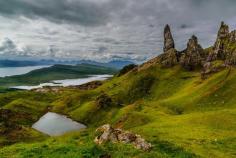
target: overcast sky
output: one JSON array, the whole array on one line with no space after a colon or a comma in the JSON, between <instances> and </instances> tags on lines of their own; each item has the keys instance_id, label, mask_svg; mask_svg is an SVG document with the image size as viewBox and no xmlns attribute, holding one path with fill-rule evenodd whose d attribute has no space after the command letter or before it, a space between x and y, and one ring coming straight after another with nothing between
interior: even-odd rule
<instances>
[{"instance_id":1,"label":"overcast sky","mask_svg":"<svg viewBox=\"0 0 236 158\"><path fill-rule=\"evenodd\" d=\"M219 25L222 20L229 24L231 28L236 28L236 0L0 0L0 58L7 57L15 57L30 56L35 58L39 57L85 59L104 61L115 59L127 59L137 61L142 61L162 53L163 45L163 29L166 23L170 24L177 48L180 50L186 47L187 40L193 33L198 37L203 47L211 46L214 42Z\"/></svg>"}]
</instances>

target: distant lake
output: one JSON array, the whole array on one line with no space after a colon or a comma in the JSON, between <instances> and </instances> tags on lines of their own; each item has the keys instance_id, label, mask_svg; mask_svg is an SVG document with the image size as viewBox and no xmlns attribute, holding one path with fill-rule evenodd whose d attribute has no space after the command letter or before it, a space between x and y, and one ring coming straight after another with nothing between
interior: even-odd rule
<instances>
[{"instance_id":1,"label":"distant lake","mask_svg":"<svg viewBox=\"0 0 236 158\"><path fill-rule=\"evenodd\" d=\"M96 81L102 81L107 79L113 76L111 75L92 75L86 78L71 79L59 80L55 80L47 83L43 83L35 86L18 86L12 87L10 88L25 90L30 90L40 88L47 86L55 87L56 86L63 86L61 87L74 86L81 85L89 82Z\"/></svg>"},{"instance_id":2,"label":"distant lake","mask_svg":"<svg viewBox=\"0 0 236 158\"><path fill-rule=\"evenodd\" d=\"M0 70L0 77L12 76L16 75L20 75L25 74L33 70L39 69L47 67L51 67L49 66L27 66L25 67L1 67Z\"/></svg>"},{"instance_id":3,"label":"distant lake","mask_svg":"<svg viewBox=\"0 0 236 158\"><path fill-rule=\"evenodd\" d=\"M80 123L74 121L66 117L66 116L51 112L49 112L42 117L31 127L43 133L47 134L51 136L58 136L63 134L67 132L73 131L77 131L86 128L86 126Z\"/></svg>"}]
</instances>

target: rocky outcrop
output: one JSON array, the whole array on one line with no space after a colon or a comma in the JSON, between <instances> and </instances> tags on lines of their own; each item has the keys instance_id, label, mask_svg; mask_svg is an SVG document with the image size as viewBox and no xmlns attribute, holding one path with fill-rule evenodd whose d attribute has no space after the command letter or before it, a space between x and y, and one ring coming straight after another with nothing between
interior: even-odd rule
<instances>
[{"instance_id":1,"label":"rocky outcrop","mask_svg":"<svg viewBox=\"0 0 236 158\"><path fill-rule=\"evenodd\" d=\"M227 25L223 22L221 22L221 24L220 28L218 32L216 41L214 45L213 50L210 54L207 59L207 61L222 60L224 60L226 64L230 65L235 64L236 64L236 30L233 30L231 33L229 30L229 26Z\"/></svg>"},{"instance_id":2,"label":"rocky outcrop","mask_svg":"<svg viewBox=\"0 0 236 158\"><path fill-rule=\"evenodd\" d=\"M203 68L201 72L201 77L202 79L206 79L210 74L215 73L216 73L227 67L227 65L222 61L214 61L210 62L206 62L204 63Z\"/></svg>"},{"instance_id":3,"label":"rocky outcrop","mask_svg":"<svg viewBox=\"0 0 236 158\"><path fill-rule=\"evenodd\" d=\"M205 56L204 51L200 44L199 45L198 40L196 36L194 35L189 39L186 50L184 50L180 59L180 62L183 67L189 70L192 70L203 65L204 58Z\"/></svg>"},{"instance_id":4,"label":"rocky outcrop","mask_svg":"<svg viewBox=\"0 0 236 158\"><path fill-rule=\"evenodd\" d=\"M172 34L171 35L171 31L169 25L166 25L164 29L164 46L163 51L166 52L170 50L171 49L175 48L175 46Z\"/></svg>"},{"instance_id":5,"label":"rocky outcrop","mask_svg":"<svg viewBox=\"0 0 236 158\"><path fill-rule=\"evenodd\" d=\"M226 45L229 35L229 29L228 25L224 24L224 22L221 22L221 24L220 28L218 32L216 41L214 45L212 54L210 55L208 61L216 60L217 59L224 60L226 57Z\"/></svg>"},{"instance_id":6,"label":"rocky outcrop","mask_svg":"<svg viewBox=\"0 0 236 158\"><path fill-rule=\"evenodd\" d=\"M161 65L163 67L172 67L176 65L181 64L185 69L189 70L193 70L199 68L203 68L202 70L203 74L210 72L215 72L230 65L236 65L236 29L231 32L229 30L229 26L222 22L218 32L216 41L214 46L208 48L204 50L199 43L197 37L193 35L189 40L187 44L187 48L180 52L176 50L173 38L170 29L169 25L166 25L164 31L164 53L142 65L138 68L140 69L151 66L156 63ZM216 61L223 61L223 64L219 66L219 65L215 66L213 62Z\"/></svg>"},{"instance_id":7,"label":"rocky outcrop","mask_svg":"<svg viewBox=\"0 0 236 158\"><path fill-rule=\"evenodd\" d=\"M147 142L139 135L132 133L128 131L125 131L121 129L115 129L110 126L112 125L107 124L100 127L95 131L100 133L99 134L95 139L94 142L99 145L100 145L107 142L117 143L121 143L130 144L134 145L135 148L140 149L145 151L149 151L152 147L152 145L151 144Z\"/></svg>"},{"instance_id":8,"label":"rocky outcrop","mask_svg":"<svg viewBox=\"0 0 236 158\"><path fill-rule=\"evenodd\" d=\"M172 48L170 49L166 52L160 55L159 56L158 60L159 60L158 62L164 67L171 67L178 64L179 60L178 57L178 53L176 49Z\"/></svg>"}]
</instances>

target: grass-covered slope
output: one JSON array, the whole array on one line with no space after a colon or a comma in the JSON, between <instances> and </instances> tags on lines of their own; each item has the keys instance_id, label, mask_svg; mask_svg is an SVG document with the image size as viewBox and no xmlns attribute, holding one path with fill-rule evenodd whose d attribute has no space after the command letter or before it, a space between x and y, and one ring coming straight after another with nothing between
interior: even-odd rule
<instances>
[{"instance_id":1,"label":"grass-covered slope","mask_svg":"<svg viewBox=\"0 0 236 158\"><path fill-rule=\"evenodd\" d=\"M23 75L13 76L8 77L0 78L0 86L2 87L19 85L24 84L32 85L33 84L37 84L54 80L67 79L79 78L88 77L88 75L107 74L113 74L118 71L116 69L107 67L94 65L86 64L80 64L75 66L69 65L55 65L51 67L35 70Z\"/></svg>"},{"instance_id":2,"label":"grass-covered slope","mask_svg":"<svg viewBox=\"0 0 236 158\"><path fill-rule=\"evenodd\" d=\"M58 157L98 157L104 154L108 154L114 157L124 158L133 157L145 158L160 157L205 157L228 158L235 157L236 153L236 92L236 67L226 68L217 73L213 73L204 80L201 79L201 75L199 71L186 71L178 65L171 68L161 68L158 63L152 62L143 65L122 76L114 78L106 82L100 87L94 90L85 91L65 88L60 94L46 93L44 94L32 92L10 92L0 96L0 104L2 108L18 112L18 115L26 112L31 114L37 118L45 111L49 110L65 114L76 120L88 125L88 129L81 132L77 132L58 137L48 138L44 136L36 136L31 132L30 136L33 138L30 143L25 142L25 137L18 139L18 143L10 146L6 146L0 149L0 157L45 157L49 158ZM94 145L95 128L106 123L111 123L114 127L118 127L132 131L141 135L148 141L152 143L153 149L149 152L138 151L129 145L108 143L101 146ZM24 123L18 122L22 127L30 129L31 122ZM6 137L2 136L0 141ZM24 96L24 100L20 99Z\"/></svg>"}]
</instances>

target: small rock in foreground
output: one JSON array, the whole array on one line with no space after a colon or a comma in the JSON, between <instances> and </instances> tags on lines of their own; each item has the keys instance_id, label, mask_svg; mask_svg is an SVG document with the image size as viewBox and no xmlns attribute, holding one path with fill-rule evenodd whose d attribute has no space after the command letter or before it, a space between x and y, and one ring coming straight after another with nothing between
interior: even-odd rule
<instances>
[{"instance_id":1,"label":"small rock in foreground","mask_svg":"<svg viewBox=\"0 0 236 158\"><path fill-rule=\"evenodd\" d=\"M135 148L140 149L144 151L149 151L152 147L152 145L144 140L141 136L128 131L124 131L121 129L115 129L110 126L112 125L106 124L96 129L96 132L101 132L101 134L95 138L94 142L99 145L109 141L113 143L122 142L120 143L130 144L134 145Z\"/></svg>"}]
</instances>

